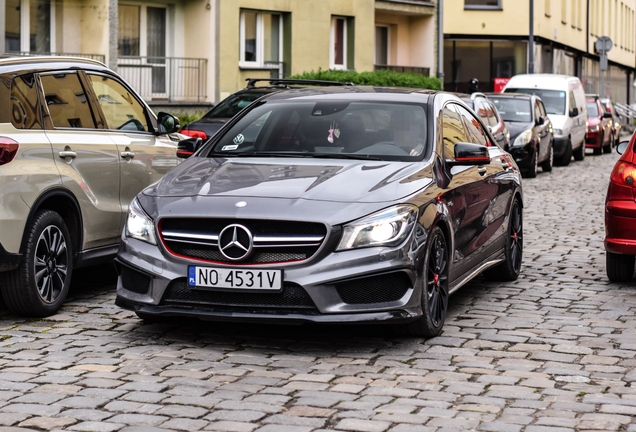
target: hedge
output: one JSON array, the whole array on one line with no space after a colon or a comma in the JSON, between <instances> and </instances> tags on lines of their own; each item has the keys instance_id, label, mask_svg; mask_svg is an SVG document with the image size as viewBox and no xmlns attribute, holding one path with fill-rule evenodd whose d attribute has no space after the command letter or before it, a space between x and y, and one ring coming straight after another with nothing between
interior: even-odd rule
<instances>
[{"instance_id":1,"label":"hedge","mask_svg":"<svg viewBox=\"0 0 636 432\"><path fill-rule=\"evenodd\" d=\"M404 87L411 88L432 89L441 90L442 86L441 82L438 78L421 75L420 74L396 72L388 70L381 70L370 72L363 72L331 70L325 70L319 69L317 72L313 71L291 76L288 78L346 82L350 82L354 84L374 86Z\"/></svg>"}]
</instances>

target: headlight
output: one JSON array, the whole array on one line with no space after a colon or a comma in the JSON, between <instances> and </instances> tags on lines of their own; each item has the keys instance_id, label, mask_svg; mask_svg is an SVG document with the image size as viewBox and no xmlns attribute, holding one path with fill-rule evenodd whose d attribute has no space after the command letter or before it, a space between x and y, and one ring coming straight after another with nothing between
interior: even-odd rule
<instances>
[{"instance_id":1,"label":"headlight","mask_svg":"<svg viewBox=\"0 0 636 432\"><path fill-rule=\"evenodd\" d=\"M151 244L156 245L156 240L154 232L154 222L144 211L136 198L131 203L129 207L125 229L125 235Z\"/></svg>"},{"instance_id":2,"label":"headlight","mask_svg":"<svg viewBox=\"0 0 636 432\"><path fill-rule=\"evenodd\" d=\"M562 130L560 129L554 129L553 131L554 135L559 136L563 135L562 134Z\"/></svg>"},{"instance_id":3,"label":"headlight","mask_svg":"<svg viewBox=\"0 0 636 432\"><path fill-rule=\"evenodd\" d=\"M533 130L529 129L521 133L514 141L513 146L522 146L526 144L531 141L532 137L532 131Z\"/></svg>"},{"instance_id":4,"label":"headlight","mask_svg":"<svg viewBox=\"0 0 636 432\"><path fill-rule=\"evenodd\" d=\"M599 127L597 124L596 126L592 126L588 127L588 130L591 132L595 132L599 131Z\"/></svg>"},{"instance_id":5,"label":"headlight","mask_svg":"<svg viewBox=\"0 0 636 432\"><path fill-rule=\"evenodd\" d=\"M418 208L413 205L403 204L383 210L353 222L344 226L342 237L335 251L341 251L373 246L396 246L403 242L410 233L416 221L418 213Z\"/></svg>"}]
</instances>

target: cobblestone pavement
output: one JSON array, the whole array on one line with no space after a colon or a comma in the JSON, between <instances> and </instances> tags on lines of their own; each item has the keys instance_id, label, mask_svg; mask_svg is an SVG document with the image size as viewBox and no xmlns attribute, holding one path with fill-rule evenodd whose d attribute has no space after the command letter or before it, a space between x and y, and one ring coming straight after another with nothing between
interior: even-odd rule
<instances>
[{"instance_id":1,"label":"cobblestone pavement","mask_svg":"<svg viewBox=\"0 0 636 432\"><path fill-rule=\"evenodd\" d=\"M525 224L526 245L522 276L514 283L488 283L480 279L466 286L450 299L450 313L442 336L431 340L397 337L383 326L258 326L181 321L174 325L144 325L131 313L114 306L114 278L110 267L86 270L76 276L70 301L58 315L44 320L24 320L0 311L0 425L7 429L95 431L184 430L301 432L325 429L345 431L398 432L466 430L499 431L636 430L636 334L636 288L607 283L603 247L603 209L608 177L617 154L586 158L524 182L526 197Z\"/></svg>"}]
</instances>

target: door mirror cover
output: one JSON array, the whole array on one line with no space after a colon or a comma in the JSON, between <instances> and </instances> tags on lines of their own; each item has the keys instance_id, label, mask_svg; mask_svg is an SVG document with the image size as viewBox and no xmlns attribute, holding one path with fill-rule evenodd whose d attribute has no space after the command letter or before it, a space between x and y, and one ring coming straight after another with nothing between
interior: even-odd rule
<instances>
[{"instance_id":1,"label":"door mirror cover","mask_svg":"<svg viewBox=\"0 0 636 432\"><path fill-rule=\"evenodd\" d=\"M198 138L190 138L182 140L178 143L176 155L180 158L187 158L193 155L198 149L202 143L202 139L197 137Z\"/></svg>"},{"instance_id":2,"label":"door mirror cover","mask_svg":"<svg viewBox=\"0 0 636 432\"><path fill-rule=\"evenodd\" d=\"M610 119L614 118L613 117L611 112L609 112L605 111L603 114L603 118Z\"/></svg>"},{"instance_id":3,"label":"door mirror cover","mask_svg":"<svg viewBox=\"0 0 636 432\"><path fill-rule=\"evenodd\" d=\"M447 160L447 164L450 166L463 166L482 165L489 164L491 160L487 146L471 143L464 143L460 142L455 144L454 151L454 160Z\"/></svg>"},{"instance_id":4,"label":"door mirror cover","mask_svg":"<svg viewBox=\"0 0 636 432\"><path fill-rule=\"evenodd\" d=\"M163 112L159 112L157 116L158 130L158 134L169 134L177 132L180 128L180 123L178 118L168 113Z\"/></svg>"},{"instance_id":5,"label":"door mirror cover","mask_svg":"<svg viewBox=\"0 0 636 432\"><path fill-rule=\"evenodd\" d=\"M579 112L578 108L576 107L574 107L570 112L570 117L574 117L578 116Z\"/></svg>"},{"instance_id":6,"label":"door mirror cover","mask_svg":"<svg viewBox=\"0 0 636 432\"><path fill-rule=\"evenodd\" d=\"M617 153L621 155L626 151L628 146L629 146L630 141L628 140L623 140L625 141L621 141L616 148Z\"/></svg>"}]
</instances>

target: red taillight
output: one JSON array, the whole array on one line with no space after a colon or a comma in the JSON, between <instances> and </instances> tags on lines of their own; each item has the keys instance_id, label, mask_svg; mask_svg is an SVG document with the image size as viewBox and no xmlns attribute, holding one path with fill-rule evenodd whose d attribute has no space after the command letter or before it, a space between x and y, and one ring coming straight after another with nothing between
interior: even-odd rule
<instances>
[{"instance_id":1,"label":"red taillight","mask_svg":"<svg viewBox=\"0 0 636 432\"><path fill-rule=\"evenodd\" d=\"M202 140L206 140L207 136L205 132L197 130L185 129L184 129L179 132L185 135L189 136L193 138L201 138Z\"/></svg>"},{"instance_id":2,"label":"red taillight","mask_svg":"<svg viewBox=\"0 0 636 432\"><path fill-rule=\"evenodd\" d=\"M636 186L636 166L630 163L623 161L618 161L613 170L610 177L610 184L607 197L608 200L634 200L633 190Z\"/></svg>"},{"instance_id":3,"label":"red taillight","mask_svg":"<svg viewBox=\"0 0 636 432\"><path fill-rule=\"evenodd\" d=\"M0 137L0 165L6 164L12 161L16 155L19 148L19 144L15 141L9 138L5 137Z\"/></svg>"}]
</instances>

